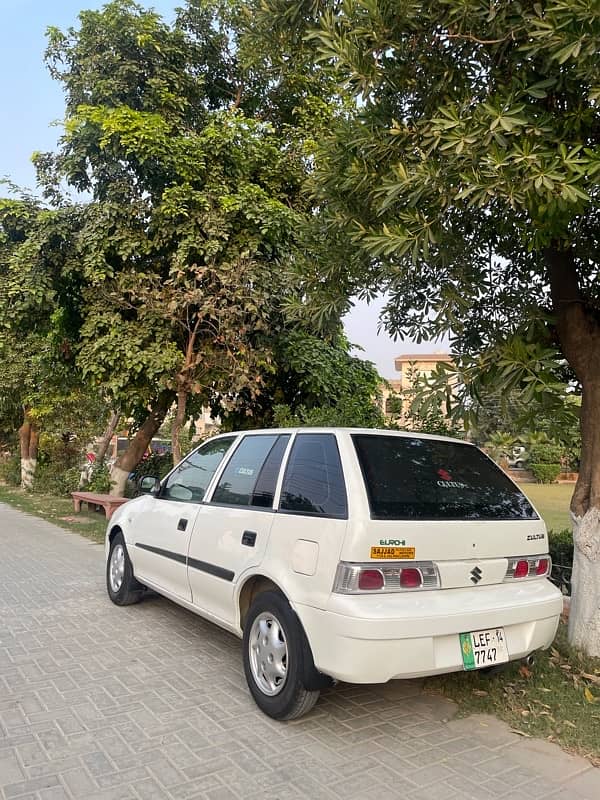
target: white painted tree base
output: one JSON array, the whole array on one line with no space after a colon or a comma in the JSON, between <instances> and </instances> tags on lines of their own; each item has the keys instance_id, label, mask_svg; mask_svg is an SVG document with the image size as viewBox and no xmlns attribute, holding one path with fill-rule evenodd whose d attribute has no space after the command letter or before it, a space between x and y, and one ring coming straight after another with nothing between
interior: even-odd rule
<instances>
[{"instance_id":1,"label":"white painted tree base","mask_svg":"<svg viewBox=\"0 0 600 800\"><path fill-rule=\"evenodd\" d=\"M116 496L124 496L127 480L129 475L128 471L114 465L111 469L110 476L112 486L111 484L110 494Z\"/></svg>"},{"instance_id":2,"label":"white painted tree base","mask_svg":"<svg viewBox=\"0 0 600 800\"><path fill-rule=\"evenodd\" d=\"M572 593L569 616L569 641L577 648L594 657L600 657L600 509L592 508L582 517L573 518L574 557L572 579Z\"/></svg>"},{"instance_id":3,"label":"white painted tree base","mask_svg":"<svg viewBox=\"0 0 600 800\"><path fill-rule=\"evenodd\" d=\"M21 488L29 490L33 489L33 484L37 463L37 459L25 458L21 458Z\"/></svg>"}]
</instances>

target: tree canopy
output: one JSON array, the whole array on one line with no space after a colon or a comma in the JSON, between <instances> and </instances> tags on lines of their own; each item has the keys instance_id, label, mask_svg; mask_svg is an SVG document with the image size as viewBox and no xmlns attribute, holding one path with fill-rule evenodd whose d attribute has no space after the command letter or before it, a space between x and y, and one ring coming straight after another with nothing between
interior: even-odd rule
<instances>
[{"instance_id":1,"label":"tree canopy","mask_svg":"<svg viewBox=\"0 0 600 800\"><path fill-rule=\"evenodd\" d=\"M315 66L305 74L306 59L293 70L283 71L253 52L244 4L233 1L192 0L179 10L172 26L131 0L116 0L98 11L82 11L76 29L50 29L46 60L52 75L63 85L66 101L64 132L56 153L37 153L34 158L47 207L38 211L65 221L63 281L72 283L74 308L63 291L58 304L60 319L72 318L69 351L83 379L102 392L112 407L137 420L140 430L115 471L118 492L174 400L178 407L173 429L174 457L179 457L178 431L198 404L210 402L221 415L269 423L277 397L289 401L290 368L286 361L295 335L302 330L331 345L336 358L347 358L347 343L342 353L338 296L320 277L322 264L351 261L351 243L323 235L319 205L306 189L320 135L344 105L329 89L335 82ZM46 266L39 281L37 263L24 261L19 290L24 303L41 302L49 275ZM312 402L302 390L305 364L296 376L296 395L289 402ZM312 315L311 301L319 296L319 315ZM28 236L20 250L35 247Z\"/></svg>"},{"instance_id":2,"label":"tree canopy","mask_svg":"<svg viewBox=\"0 0 600 800\"><path fill-rule=\"evenodd\" d=\"M391 297L384 316L389 331L421 340L449 334L454 353L476 359L517 338L530 346L529 360L565 359L582 390L582 459L572 510L579 522L576 531L576 593L570 630L575 641L600 654L600 427L595 409L600 405L600 287L599 274L600 88L596 61L600 42L600 8L583 0L555 0L507 3L460 0L398 3L387 0L312 1L292 6L280 0L266 0L266 13L294 29L289 48L300 35L313 44L315 57L356 99L356 113L339 121L317 157L317 191L334 229L342 229L370 258L370 268L356 275L356 285L384 287ZM503 380L507 376L491 358L480 364Z\"/></svg>"}]
</instances>

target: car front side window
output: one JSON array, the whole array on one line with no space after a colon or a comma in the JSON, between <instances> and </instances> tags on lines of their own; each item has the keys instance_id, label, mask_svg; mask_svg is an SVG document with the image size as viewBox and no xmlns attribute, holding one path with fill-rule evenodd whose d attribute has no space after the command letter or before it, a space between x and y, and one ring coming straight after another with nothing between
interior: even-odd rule
<instances>
[{"instance_id":1,"label":"car front side window","mask_svg":"<svg viewBox=\"0 0 600 800\"><path fill-rule=\"evenodd\" d=\"M200 503L203 499L209 484L225 455L236 437L227 437L210 441L186 458L169 476L163 487L160 497L163 499L184 502Z\"/></svg>"}]
</instances>

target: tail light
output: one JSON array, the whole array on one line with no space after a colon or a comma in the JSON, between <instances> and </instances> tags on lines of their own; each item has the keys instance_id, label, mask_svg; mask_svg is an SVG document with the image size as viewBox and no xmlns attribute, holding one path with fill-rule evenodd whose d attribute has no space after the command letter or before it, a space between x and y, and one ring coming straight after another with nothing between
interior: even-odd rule
<instances>
[{"instance_id":1,"label":"tail light","mask_svg":"<svg viewBox=\"0 0 600 800\"><path fill-rule=\"evenodd\" d=\"M350 594L383 593L427 590L440 588L439 574L437 568L433 562L412 562L408 563L387 562L377 567L373 562L359 563L339 562L333 588L333 593Z\"/></svg>"},{"instance_id":2,"label":"tail light","mask_svg":"<svg viewBox=\"0 0 600 800\"><path fill-rule=\"evenodd\" d=\"M548 554L533 556L525 556L509 557L506 574L504 580L510 581L535 578L540 577L547 577L551 571L552 563Z\"/></svg>"},{"instance_id":3,"label":"tail light","mask_svg":"<svg viewBox=\"0 0 600 800\"><path fill-rule=\"evenodd\" d=\"M383 575L380 570L364 569L366 570L361 571L358 577L358 588L362 591L377 591L383 589L385 583Z\"/></svg>"}]
</instances>

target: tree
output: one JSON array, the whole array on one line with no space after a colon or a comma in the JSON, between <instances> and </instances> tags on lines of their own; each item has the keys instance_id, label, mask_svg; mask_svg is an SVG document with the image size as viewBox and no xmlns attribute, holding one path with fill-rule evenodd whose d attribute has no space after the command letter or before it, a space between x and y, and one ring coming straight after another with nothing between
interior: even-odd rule
<instances>
[{"instance_id":1,"label":"tree","mask_svg":"<svg viewBox=\"0 0 600 800\"><path fill-rule=\"evenodd\" d=\"M80 285L73 244L81 223L81 208L75 207L47 210L30 197L24 196L0 201L0 415L18 428L21 459L21 486L32 489L35 477L41 430L77 433L84 437L91 435L97 415L102 407L102 401L83 380L74 363L80 325Z\"/></svg>"},{"instance_id":2,"label":"tree","mask_svg":"<svg viewBox=\"0 0 600 800\"><path fill-rule=\"evenodd\" d=\"M401 336L428 337L449 333L455 353L479 354L510 336L524 339L533 324L546 329L557 353L565 359L582 389L581 425L582 445L580 473L571 504L574 526L575 556L569 639L592 655L600 655L600 416L600 331L599 230L600 123L597 55L600 42L600 8L583 0L509 3L449 0L400 4L385 0L304 3L295 9L297 27L310 35L320 62L360 99L355 116L338 127L318 162L321 196L331 215L371 257L371 272L362 276L363 284L378 285L392 294L385 318L390 329ZM270 13L290 13L288 3L268 2Z\"/></svg>"},{"instance_id":3,"label":"tree","mask_svg":"<svg viewBox=\"0 0 600 800\"><path fill-rule=\"evenodd\" d=\"M302 272L316 251L306 230L315 227L314 203L303 192L315 128L290 125L303 102L301 85L293 96L278 94L268 77L240 63L241 44L233 23L237 4L195 0L180 11L173 26L166 25L158 15L126 0L117 0L100 11L81 12L79 30L50 30L47 59L52 75L63 84L67 97L65 131L58 154L37 155L38 174L48 200L60 204L62 183L92 195L77 243L84 281L84 320L78 362L85 375L107 390L113 404L139 420L139 429L113 469L114 492L122 492L127 474L135 467L173 402L177 401L174 440L186 417L189 399L216 397L227 409L255 397L271 367L271 341L283 324L283 304L295 297L302 306Z\"/></svg>"},{"instance_id":4,"label":"tree","mask_svg":"<svg viewBox=\"0 0 600 800\"><path fill-rule=\"evenodd\" d=\"M342 333L330 342L303 331L294 331L286 337L277 353L279 364L276 374L278 391L273 399L273 424L283 426L306 425L319 426L384 427L385 420L377 402L381 389L382 380L373 363L349 355L350 345Z\"/></svg>"},{"instance_id":5,"label":"tree","mask_svg":"<svg viewBox=\"0 0 600 800\"><path fill-rule=\"evenodd\" d=\"M430 378L419 371L414 363L407 370L406 383L408 387L397 393L389 395L388 402L392 425L402 430L418 431L423 433L461 438L464 434L463 419L456 414L450 413L456 388L456 374L442 371L433 373L437 379L433 386Z\"/></svg>"},{"instance_id":6,"label":"tree","mask_svg":"<svg viewBox=\"0 0 600 800\"><path fill-rule=\"evenodd\" d=\"M474 441L483 444L495 433L506 433L523 443L537 432L560 441L567 447L580 446L579 425L582 388L570 379L572 372L553 344L547 341L548 330L544 328L541 332L534 329L537 341L530 336L513 335L476 354L464 353L456 356L451 364L441 363L434 372L423 381L415 394L414 405L422 413L428 413L431 406L438 407L445 402L448 420L465 427ZM447 391L451 383L454 390Z\"/></svg>"}]
</instances>

